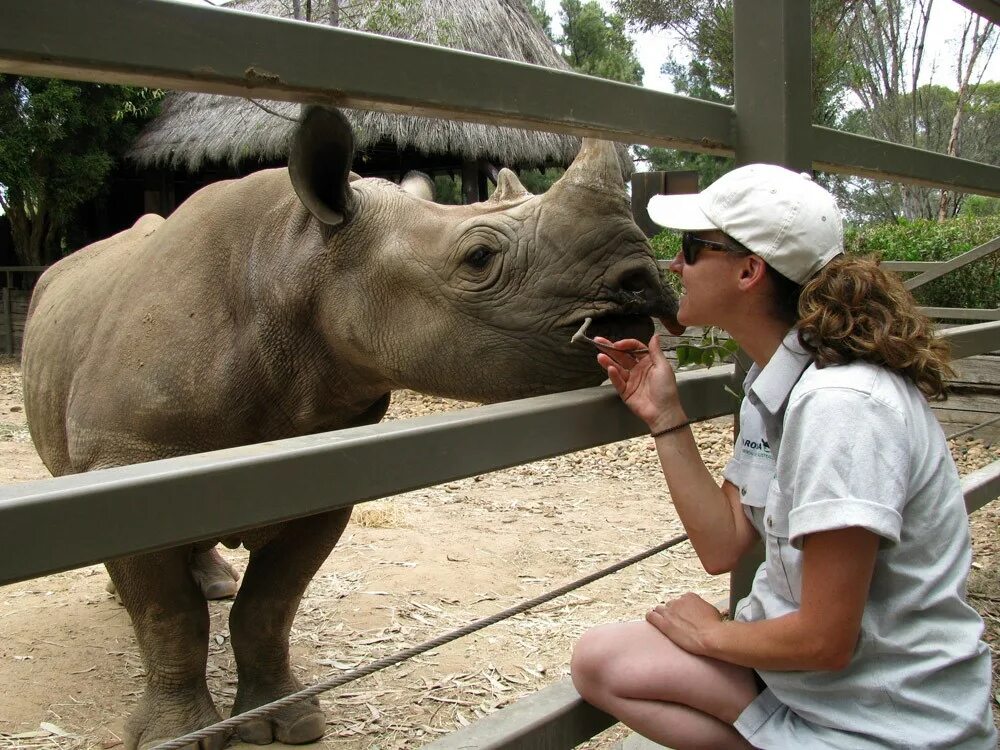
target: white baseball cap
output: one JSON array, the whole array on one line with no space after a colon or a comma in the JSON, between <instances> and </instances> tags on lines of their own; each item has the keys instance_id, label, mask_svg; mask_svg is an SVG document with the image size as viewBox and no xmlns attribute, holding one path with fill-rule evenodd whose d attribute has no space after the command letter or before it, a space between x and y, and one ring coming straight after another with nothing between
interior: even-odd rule
<instances>
[{"instance_id":1,"label":"white baseball cap","mask_svg":"<svg viewBox=\"0 0 1000 750\"><path fill-rule=\"evenodd\" d=\"M650 199L647 210L651 219L662 227L688 232L719 230L732 237L784 276L799 284L804 283L835 257L843 252L843 219L834 197L814 181L809 173L797 173L775 165L759 163L740 167L724 175L698 194L678 195L656 195Z\"/></svg>"}]
</instances>

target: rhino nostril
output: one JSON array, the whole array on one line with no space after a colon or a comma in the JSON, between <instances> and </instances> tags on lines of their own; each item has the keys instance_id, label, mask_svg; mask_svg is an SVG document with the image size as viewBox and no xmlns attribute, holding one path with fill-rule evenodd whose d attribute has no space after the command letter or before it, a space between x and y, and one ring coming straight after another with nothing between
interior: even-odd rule
<instances>
[{"instance_id":1,"label":"rhino nostril","mask_svg":"<svg viewBox=\"0 0 1000 750\"><path fill-rule=\"evenodd\" d=\"M656 286L646 271L637 269L622 275L618 281L617 287L621 291L634 294L642 294Z\"/></svg>"}]
</instances>

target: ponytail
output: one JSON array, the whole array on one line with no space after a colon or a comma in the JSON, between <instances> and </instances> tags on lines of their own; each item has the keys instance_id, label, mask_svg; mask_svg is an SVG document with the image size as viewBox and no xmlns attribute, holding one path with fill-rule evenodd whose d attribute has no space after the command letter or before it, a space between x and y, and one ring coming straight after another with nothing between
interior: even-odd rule
<instances>
[{"instance_id":1,"label":"ponytail","mask_svg":"<svg viewBox=\"0 0 1000 750\"><path fill-rule=\"evenodd\" d=\"M818 368L860 360L885 367L908 377L929 400L943 400L947 397L945 380L955 374L949 364L950 349L947 343L935 335L929 320L917 310L912 296L897 276L882 269L874 259L842 255L829 262L820 272L799 288L796 284L793 290L777 286L779 307L785 307L797 296L797 326L800 343L811 353Z\"/></svg>"}]
</instances>

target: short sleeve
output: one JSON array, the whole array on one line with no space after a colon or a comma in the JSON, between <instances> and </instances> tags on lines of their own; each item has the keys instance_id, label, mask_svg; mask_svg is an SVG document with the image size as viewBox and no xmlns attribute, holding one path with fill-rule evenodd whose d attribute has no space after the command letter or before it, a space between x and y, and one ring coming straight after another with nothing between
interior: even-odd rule
<instances>
[{"instance_id":1,"label":"short sleeve","mask_svg":"<svg viewBox=\"0 0 1000 750\"><path fill-rule=\"evenodd\" d=\"M803 537L811 533L853 527L865 528L893 544L899 541L903 510L908 492L909 456L909 437L904 417L899 411L864 392L847 388L827 387L809 391L790 403L786 412L778 462L778 480L791 500L788 537L795 547L801 549Z\"/></svg>"}]
</instances>

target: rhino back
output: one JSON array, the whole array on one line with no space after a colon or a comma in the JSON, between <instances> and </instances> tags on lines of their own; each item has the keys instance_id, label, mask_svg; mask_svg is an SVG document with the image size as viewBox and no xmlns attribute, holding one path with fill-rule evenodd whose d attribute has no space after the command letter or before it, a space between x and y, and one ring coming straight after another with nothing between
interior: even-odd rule
<instances>
[{"instance_id":1,"label":"rhino back","mask_svg":"<svg viewBox=\"0 0 1000 750\"><path fill-rule=\"evenodd\" d=\"M33 439L44 462L55 475L221 447L240 440L222 436L214 423L240 406L230 404L242 381L252 378L241 349L247 323L256 314L247 281L253 247L274 240L269 236L285 227L295 202L283 170L273 170L236 181L217 183L196 193L166 220L145 216L132 228L74 253L44 273L33 298L26 330L23 360L26 410Z\"/></svg>"}]
</instances>

